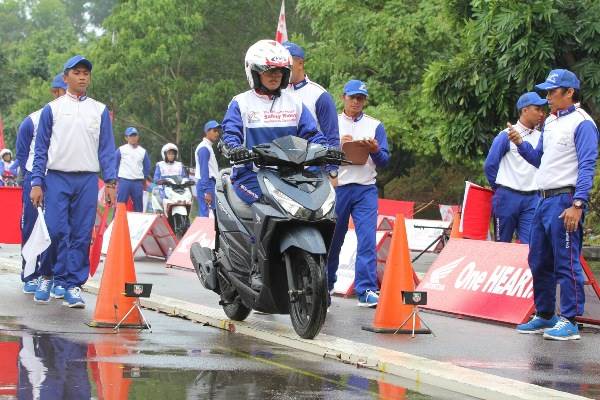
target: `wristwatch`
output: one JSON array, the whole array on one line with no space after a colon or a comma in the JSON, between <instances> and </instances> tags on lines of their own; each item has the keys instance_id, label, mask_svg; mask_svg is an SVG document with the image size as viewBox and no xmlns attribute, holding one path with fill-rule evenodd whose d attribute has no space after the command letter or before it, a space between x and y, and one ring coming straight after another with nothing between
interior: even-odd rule
<instances>
[{"instance_id":1,"label":"wristwatch","mask_svg":"<svg viewBox=\"0 0 600 400\"><path fill-rule=\"evenodd\" d=\"M584 207L585 203L584 201L579 199L575 199L573 202L572 206L577 209L582 209Z\"/></svg>"},{"instance_id":2,"label":"wristwatch","mask_svg":"<svg viewBox=\"0 0 600 400\"><path fill-rule=\"evenodd\" d=\"M330 170L328 173L329 177L333 179L337 178L338 176L338 170Z\"/></svg>"}]
</instances>

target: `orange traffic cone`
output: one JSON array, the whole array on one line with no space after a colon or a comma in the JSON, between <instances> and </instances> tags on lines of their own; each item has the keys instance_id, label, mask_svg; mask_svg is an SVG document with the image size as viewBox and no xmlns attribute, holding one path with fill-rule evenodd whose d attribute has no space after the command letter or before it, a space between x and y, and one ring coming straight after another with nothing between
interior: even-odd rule
<instances>
[{"instance_id":1,"label":"orange traffic cone","mask_svg":"<svg viewBox=\"0 0 600 400\"><path fill-rule=\"evenodd\" d=\"M460 231L460 212L455 212L453 218L452 227L450 235L450 238L461 238L463 237L461 232Z\"/></svg>"},{"instance_id":2,"label":"orange traffic cone","mask_svg":"<svg viewBox=\"0 0 600 400\"><path fill-rule=\"evenodd\" d=\"M411 317L414 310L414 306L403 304L401 291L415 291L414 275L406 233L405 221L403 214L397 214L394 226L390 248L386 264L381 291L372 326L362 326L364 330L380 333L412 333L413 322ZM415 321L415 333L431 333L430 329L422 329L418 315Z\"/></svg>"},{"instance_id":3,"label":"orange traffic cone","mask_svg":"<svg viewBox=\"0 0 600 400\"><path fill-rule=\"evenodd\" d=\"M126 212L126 205L118 202L106 259L93 319L88 325L94 327L115 327L118 323L134 305L134 297L125 297L124 288L126 282L136 282L136 278ZM134 309L121 326L127 328L143 328L142 319L138 310Z\"/></svg>"}]
</instances>

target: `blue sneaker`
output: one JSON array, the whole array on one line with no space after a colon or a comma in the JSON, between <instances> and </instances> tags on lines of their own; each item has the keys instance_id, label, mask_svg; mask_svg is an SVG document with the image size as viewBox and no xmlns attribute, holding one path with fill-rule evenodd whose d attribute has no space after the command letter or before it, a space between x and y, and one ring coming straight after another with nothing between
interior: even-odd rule
<instances>
[{"instance_id":1,"label":"blue sneaker","mask_svg":"<svg viewBox=\"0 0 600 400\"><path fill-rule=\"evenodd\" d=\"M580 339L579 331L577 325L572 323L568 319L561 317L555 325L555 326L549 329L545 330L544 335L543 334L544 339L565 341L568 340L576 340Z\"/></svg>"},{"instance_id":2,"label":"blue sneaker","mask_svg":"<svg viewBox=\"0 0 600 400\"><path fill-rule=\"evenodd\" d=\"M23 288L23 293L28 294L35 294L36 291L38 287L38 278L36 278L28 281L24 283Z\"/></svg>"},{"instance_id":3,"label":"blue sneaker","mask_svg":"<svg viewBox=\"0 0 600 400\"><path fill-rule=\"evenodd\" d=\"M543 333L547 329L554 327L559 320L558 316L554 315L551 319L545 319L536 315L528 322L521 324L516 327L517 332L527 334L532 334Z\"/></svg>"},{"instance_id":4,"label":"blue sneaker","mask_svg":"<svg viewBox=\"0 0 600 400\"><path fill-rule=\"evenodd\" d=\"M358 306L361 307L366 307L373 308L377 306L379 297L376 293L370 290L368 290L362 294L358 296Z\"/></svg>"},{"instance_id":5,"label":"blue sneaker","mask_svg":"<svg viewBox=\"0 0 600 400\"><path fill-rule=\"evenodd\" d=\"M70 287L64 294L64 298L63 305L66 305L71 308L85 308L85 303L81 295L81 287Z\"/></svg>"},{"instance_id":6,"label":"blue sneaker","mask_svg":"<svg viewBox=\"0 0 600 400\"><path fill-rule=\"evenodd\" d=\"M39 279L39 283L36 291L34 295L34 302L42 304L47 304L50 300L50 292L52 284L52 279L42 276Z\"/></svg>"},{"instance_id":7,"label":"blue sneaker","mask_svg":"<svg viewBox=\"0 0 600 400\"><path fill-rule=\"evenodd\" d=\"M57 284L53 284L52 288L50 293L51 297L58 299L63 298L66 291L66 290L63 285Z\"/></svg>"}]
</instances>

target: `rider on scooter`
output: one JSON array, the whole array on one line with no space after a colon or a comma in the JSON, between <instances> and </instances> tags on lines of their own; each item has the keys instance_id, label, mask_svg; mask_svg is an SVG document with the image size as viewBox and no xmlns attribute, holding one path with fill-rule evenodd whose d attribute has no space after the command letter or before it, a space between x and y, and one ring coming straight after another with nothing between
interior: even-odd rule
<instances>
[{"instance_id":1,"label":"rider on scooter","mask_svg":"<svg viewBox=\"0 0 600 400\"><path fill-rule=\"evenodd\" d=\"M230 160L234 162L249 159L250 155L249 149L256 145L272 142L276 138L291 135L302 137L312 143L327 145L326 137L319 131L312 115L299 98L282 89L287 88L291 72L292 58L287 49L274 40L260 40L249 48L245 57L245 69L250 89L234 97L229 106L222 123L223 131L223 140L229 151ZM232 167L231 181L238 196L249 205L260 200L262 193L252 163ZM262 276L254 267L251 276L252 289L259 290L262 286Z\"/></svg>"},{"instance_id":2,"label":"rider on scooter","mask_svg":"<svg viewBox=\"0 0 600 400\"><path fill-rule=\"evenodd\" d=\"M156 184L165 177L172 176L177 176L186 177L187 175L183 164L179 161L177 161L178 149L176 145L172 143L166 143L161 150L161 154L163 161L157 162L153 181ZM161 186L160 191L161 200L165 198L164 190Z\"/></svg>"}]
</instances>

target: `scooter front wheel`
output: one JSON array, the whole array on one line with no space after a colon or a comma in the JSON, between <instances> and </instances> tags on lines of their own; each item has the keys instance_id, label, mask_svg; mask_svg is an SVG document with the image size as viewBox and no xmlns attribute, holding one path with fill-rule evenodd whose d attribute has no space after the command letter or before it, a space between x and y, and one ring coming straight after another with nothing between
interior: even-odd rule
<instances>
[{"instance_id":1,"label":"scooter front wheel","mask_svg":"<svg viewBox=\"0 0 600 400\"><path fill-rule=\"evenodd\" d=\"M327 312L327 307L326 278L324 261L322 257L316 256L301 249L295 248L291 248L284 253L284 262L291 263L292 278L297 291L297 295L293 301L290 298L290 315L293 328L300 337L307 339L312 339L318 334L324 323Z\"/></svg>"}]
</instances>

